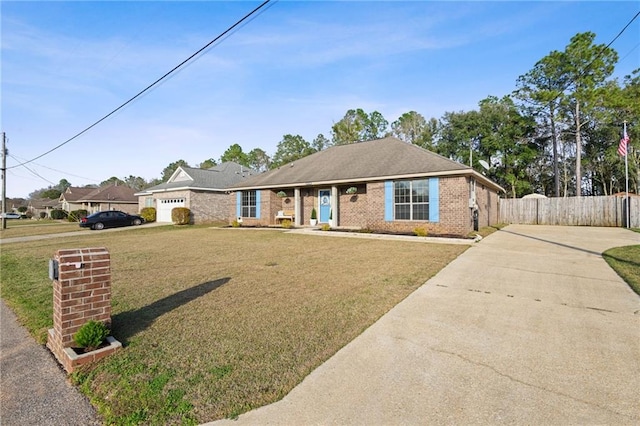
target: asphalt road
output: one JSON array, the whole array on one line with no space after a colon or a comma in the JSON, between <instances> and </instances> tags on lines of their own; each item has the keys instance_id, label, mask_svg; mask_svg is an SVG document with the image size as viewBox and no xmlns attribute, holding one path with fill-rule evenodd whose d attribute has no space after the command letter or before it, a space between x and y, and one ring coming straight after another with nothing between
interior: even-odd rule
<instances>
[{"instance_id":1,"label":"asphalt road","mask_svg":"<svg viewBox=\"0 0 640 426\"><path fill-rule=\"evenodd\" d=\"M68 381L66 373L59 365L49 350L45 347L36 343L23 327L19 325L13 312L5 305L4 301L0 301L0 424L4 426L23 426L28 425L49 426L62 426L99 425L100 421L94 409L87 399Z\"/></svg>"}]
</instances>

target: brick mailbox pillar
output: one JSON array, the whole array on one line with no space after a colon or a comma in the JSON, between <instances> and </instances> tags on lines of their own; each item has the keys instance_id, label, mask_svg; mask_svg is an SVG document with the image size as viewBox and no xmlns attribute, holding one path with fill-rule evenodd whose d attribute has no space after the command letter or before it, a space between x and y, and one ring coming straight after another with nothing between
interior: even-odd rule
<instances>
[{"instance_id":1,"label":"brick mailbox pillar","mask_svg":"<svg viewBox=\"0 0 640 426\"><path fill-rule=\"evenodd\" d=\"M103 358L121 347L121 344L111 337L107 338L109 345L94 351L79 354L73 349L74 343L73 336L83 324L91 320L103 322L109 327L111 322L111 266L110 255L106 247L98 248L64 249L56 251L53 260L53 264L57 264L57 278L54 271L53 284L53 329L49 330L47 346L52 352L68 373L73 372L76 367Z\"/></svg>"}]
</instances>

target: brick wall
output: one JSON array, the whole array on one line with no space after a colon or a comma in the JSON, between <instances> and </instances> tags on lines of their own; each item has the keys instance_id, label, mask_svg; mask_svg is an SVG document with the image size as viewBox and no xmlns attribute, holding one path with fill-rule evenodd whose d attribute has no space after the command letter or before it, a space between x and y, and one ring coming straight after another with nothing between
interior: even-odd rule
<instances>
[{"instance_id":1,"label":"brick wall","mask_svg":"<svg viewBox=\"0 0 640 426\"><path fill-rule=\"evenodd\" d=\"M465 177L449 177L447 178L440 178L440 228L443 234L453 234L463 236L473 230L471 211L469 207L469 179Z\"/></svg>"},{"instance_id":2,"label":"brick wall","mask_svg":"<svg viewBox=\"0 0 640 426\"><path fill-rule=\"evenodd\" d=\"M230 203L235 209L235 198L230 197L230 195L223 192L195 191L191 191L189 201L185 206L191 210L193 221L196 224L215 222L221 221L228 222L228 214Z\"/></svg>"},{"instance_id":3,"label":"brick wall","mask_svg":"<svg viewBox=\"0 0 640 426\"><path fill-rule=\"evenodd\" d=\"M360 185L354 186L358 189L356 194L347 194L345 191L351 186L339 188L339 194L338 198L339 208L339 226L350 227L360 227L362 224L367 222L367 208L368 202L367 185Z\"/></svg>"},{"instance_id":4,"label":"brick wall","mask_svg":"<svg viewBox=\"0 0 640 426\"><path fill-rule=\"evenodd\" d=\"M385 203L384 198L384 182L374 182L367 184L366 209L366 227L373 231L411 233L417 228L425 229L428 233L438 235L453 235L464 236L472 230L471 214L468 203L469 195L468 179L464 177L440 177L439 182L439 222L403 221L396 221L388 222L384 220Z\"/></svg>"},{"instance_id":5,"label":"brick wall","mask_svg":"<svg viewBox=\"0 0 640 426\"><path fill-rule=\"evenodd\" d=\"M120 203L113 202L109 203L101 203L97 206L95 206L93 211L119 210L131 214L137 214L139 211L138 204L126 203Z\"/></svg>"}]
</instances>

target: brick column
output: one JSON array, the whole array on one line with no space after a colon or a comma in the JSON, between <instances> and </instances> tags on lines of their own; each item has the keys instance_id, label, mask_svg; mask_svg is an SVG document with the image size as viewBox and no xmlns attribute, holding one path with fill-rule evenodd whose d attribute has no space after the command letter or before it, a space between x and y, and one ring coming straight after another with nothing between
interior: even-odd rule
<instances>
[{"instance_id":1,"label":"brick column","mask_svg":"<svg viewBox=\"0 0 640 426\"><path fill-rule=\"evenodd\" d=\"M49 330L47 345L68 372L72 372L77 362L73 362L75 352L70 349L74 344L73 336L83 324L91 320L103 322L109 327L111 322L111 266L110 255L105 247L98 248L64 249L56 251L53 259L58 262L59 268L58 279L53 281L53 329ZM80 364L96 360L94 355L90 361L79 362Z\"/></svg>"}]
</instances>

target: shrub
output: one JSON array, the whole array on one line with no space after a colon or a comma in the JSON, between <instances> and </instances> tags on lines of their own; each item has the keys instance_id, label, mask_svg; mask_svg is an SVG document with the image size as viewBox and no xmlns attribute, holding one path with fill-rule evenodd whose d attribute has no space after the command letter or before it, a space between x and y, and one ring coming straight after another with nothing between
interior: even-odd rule
<instances>
[{"instance_id":1,"label":"shrub","mask_svg":"<svg viewBox=\"0 0 640 426\"><path fill-rule=\"evenodd\" d=\"M415 228L413 231L416 236L420 237L424 237L428 236L428 231L424 228Z\"/></svg>"},{"instance_id":2,"label":"shrub","mask_svg":"<svg viewBox=\"0 0 640 426\"><path fill-rule=\"evenodd\" d=\"M232 225L232 227L236 228L241 227L241 221L240 223L237 219L233 221L231 225Z\"/></svg>"},{"instance_id":3,"label":"shrub","mask_svg":"<svg viewBox=\"0 0 640 426\"><path fill-rule=\"evenodd\" d=\"M329 224L324 224L321 226L321 230L324 231L329 231L331 228Z\"/></svg>"},{"instance_id":4,"label":"shrub","mask_svg":"<svg viewBox=\"0 0 640 426\"><path fill-rule=\"evenodd\" d=\"M27 212L28 208L25 206L21 206L17 208L17 210L19 213L23 213Z\"/></svg>"},{"instance_id":5,"label":"shrub","mask_svg":"<svg viewBox=\"0 0 640 426\"><path fill-rule=\"evenodd\" d=\"M47 213L45 212L40 212L39 215L40 219L46 219L47 217Z\"/></svg>"},{"instance_id":6,"label":"shrub","mask_svg":"<svg viewBox=\"0 0 640 426\"><path fill-rule=\"evenodd\" d=\"M311 214L310 218L313 219L317 219L317 213L315 208L312 208Z\"/></svg>"},{"instance_id":7,"label":"shrub","mask_svg":"<svg viewBox=\"0 0 640 426\"><path fill-rule=\"evenodd\" d=\"M152 207L146 207L141 210L140 215L145 221L146 223L155 222L156 220L156 208Z\"/></svg>"},{"instance_id":8,"label":"shrub","mask_svg":"<svg viewBox=\"0 0 640 426\"><path fill-rule=\"evenodd\" d=\"M83 209L79 209L81 210L77 210L71 211L68 215L67 220L70 222L79 222L80 220L88 215L88 211Z\"/></svg>"},{"instance_id":9,"label":"shrub","mask_svg":"<svg viewBox=\"0 0 640 426\"><path fill-rule=\"evenodd\" d=\"M292 224L291 220L287 219L283 219L285 220L282 220L281 225L283 228L288 229L292 228Z\"/></svg>"},{"instance_id":10,"label":"shrub","mask_svg":"<svg viewBox=\"0 0 640 426\"><path fill-rule=\"evenodd\" d=\"M176 207L172 209L171 216L173 223L179 225L186 225L190 223L190 219L191 215L190 213L190 209L183 207Z\"/></svg>"},{"instance_id":11,"label":"shrub","mask_svg":"<svg viewBox=\"0 0 640 426\"><path fill-rule=\"evenodd\" d=\"M63 210L57 209L53 209L50 214L52 219L56 220L65 219L67 216L67 212Z\"/></svg>"},{"instance_id":12,"label":"shrub","mask_svg":"<svg viewBox=\"0 0 640 426\"><path fill-rule=\"evenodd\" d=\"M102 322L91 320L86 323L74 334L73 338L76 344L81 348L85 348L85 353L94 350L99 347L109 334L109 330L106 325Z\"/></svg>"}]
</instances>

